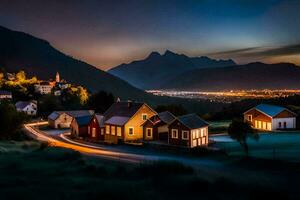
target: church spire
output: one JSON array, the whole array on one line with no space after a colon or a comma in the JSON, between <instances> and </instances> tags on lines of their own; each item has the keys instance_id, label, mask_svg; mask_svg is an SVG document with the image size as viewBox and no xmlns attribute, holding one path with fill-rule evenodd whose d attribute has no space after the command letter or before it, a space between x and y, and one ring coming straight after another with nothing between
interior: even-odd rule
<instances>
[{"instance_id":1,"label":"church spire","mask_svg":"<svg viewBox=\"0 0 300 200\"><path fill-rule=\"evenodd\" d=\"M60 80L60 76L58 72L56 74L56 82L58 82L59 84Z\"/></svg>"}]
</instances>

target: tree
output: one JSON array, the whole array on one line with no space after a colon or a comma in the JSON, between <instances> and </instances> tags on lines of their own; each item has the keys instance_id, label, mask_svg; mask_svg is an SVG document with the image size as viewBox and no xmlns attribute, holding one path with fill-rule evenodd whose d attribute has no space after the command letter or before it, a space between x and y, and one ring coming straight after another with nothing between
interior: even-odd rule
<instances>
[{"instance_id":1,"label":"tree","mask_svg":"<svg viewBox=\"0 0 300 200\"><path fill-rule=\"evenodd\" d=\"M255 130L254 130L249 122L247 122L240 120L234 119L230 125L229 124L228 132L229 136L233 139L239 142L248 157L249 151L249 149L247 141L248 138L254 138L252 139L258 140L259 138L259 136Z\"/></svg>"},{"instance_id":2,"label":"tree","mask_svg":"<svg viewBox=\"0 0 300 200\"><path fill-rule=\"evenodd\" d=\"M39 112L41 115L42 116L47 117L52 111L57 110L62 110L63 108L60 101L59 97L54 96L54 95L49 94L47 95L43 95L38 102L38 106Z\"/></svg>"},{"instance_id":3,"label":"tree","mask_svg":"<svg viewBox=\"0 0 300 200\"><path fill-rule=\"evenodd\" d=\"M3 139L7 139L12 138L17 131L21 128L23 123L27 120L27 118L26 114L19 112L18 113L14 106L14 105L11 104L7 102L1 102L0 105L0 128L1 126L0 133L0 138Z\"/></svg>"},{"instance_id":4,"label":"tree","mask_svg":"<svg viewBox=\"0 0 300 200\"><path fill-rule=\"evenodd\" d=\"M182 105L178 105L173 104L169 105L158 105L155 110L159 113L160 112L168 111L175 115L176 116L184 115L188 113L187 112L183 106Z\"/></svg>"},{"instance_id":5,"label":"tree","mask_svg":"<svg viewBox=\"0 0 300 200\"><path fill-rule=\"evenodd\" d=\"M20 82L22 82L26 80L26 75L24 71L21 71L16 74L16 79Z\"/></svg>"},{"instance_id":6,"label":"tree","mask_svg":"<svg viewBox=\"0 0 300 200\"><path fill-rule=\"evenodd\" d=\"M110 93L108 93L104 91L100 91L91 95L88 101L88 105L89 109L95 110L96 113L104 113L114 102L114 96Z\"/></svg>"},{"instance_id":7,"label":"tree","mask_svg":"<svg viewBox=\"0 0 300 200\"><path fill-rule=\"evenodd\" d=\"M83 88L85 87L79 86L76 88L78 89L77 94L79 96L80 102L83 106L84 105L87 103L89 97L89 93L88 93L87 89Z\"/></svg>"}]
</instances>

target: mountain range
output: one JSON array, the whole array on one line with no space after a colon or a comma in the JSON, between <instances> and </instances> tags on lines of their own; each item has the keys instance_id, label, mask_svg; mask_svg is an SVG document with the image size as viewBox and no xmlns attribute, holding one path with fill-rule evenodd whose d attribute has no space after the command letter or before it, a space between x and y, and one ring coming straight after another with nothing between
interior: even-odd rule
<instances>
[{"instance_id":1,"label":"mountain range","mask_svg":"<svg viewBox=\"0 0 300 200\"><path fill-rule=\"evenodd\" d=\"M216 91L229 90L239 90L246 89L244 90L257 89L300 89L300 67L296 65L288 63L268 64L257 62L249 64L218 68L212 68L192 70L175 77L161 85L161 88L167 89L186 90Z\"/></svg>"},{"instance_id":2,"label":"mountain range","mask_svg":"<svg viewBox=\"0 0 300 200\"><path fill-rule=\"evenodd\" d=\"M177 54L168 50L162 55L157 52L152 52L148 57L143 60L138 61L134 61L128 64L122 64L109 70L108 72L122 79L127 81L134 86L143 89L151 89L160 87L164 83L181 74L188 71L197 69L210 68L229 66L234 66L235 62L231 59L227 60L217 60L209 58L204 56L200 57L189 57L183 54Z\"/></svg>"}]
</instances>

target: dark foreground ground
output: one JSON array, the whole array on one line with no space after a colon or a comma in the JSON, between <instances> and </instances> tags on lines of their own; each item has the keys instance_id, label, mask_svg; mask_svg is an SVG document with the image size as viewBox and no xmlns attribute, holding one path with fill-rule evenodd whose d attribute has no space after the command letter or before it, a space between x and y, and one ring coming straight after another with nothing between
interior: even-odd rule
<instances>
[{"instance_id":1,"label":"dark foreground ground","mask_svg":"<svg viewBox=\"0 0 300 200\"><path fill-rule=\"evenodd\" d=\"M88 199L149 199L153 200L166 199L260 199L300 199L299 185L300 175L300 165L296 163L279 162L253 159L234 158L228 157L223 168L219 168L219 174L207 174L209 170L204 172L201 169L175 162L159 162L139 164L120 163L82 155L74 151L46 146L29 140L28 142L0 142L0 200L11 199ZM248 171L254 175L246 178L243 174ZM241 172L240 181L230 176L235 177Z\"/></svg>"}]
</instances>

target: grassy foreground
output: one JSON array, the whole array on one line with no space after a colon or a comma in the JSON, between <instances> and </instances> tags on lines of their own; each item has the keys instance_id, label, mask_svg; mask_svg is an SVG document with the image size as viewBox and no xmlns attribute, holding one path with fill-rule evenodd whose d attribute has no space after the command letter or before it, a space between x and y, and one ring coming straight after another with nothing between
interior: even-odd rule
<instances>
[{"instance_id":1,"label":"grassy foreground","mask_svg":"<svg viewBox=\"0 0 300 200\"><path fill-rule=\"evenodd\" d=\"M284 185L280 185L276 188L268 187L258 187L254 184L250 185L244 182L239 184L225 178L218 178L213 180L209 180L202 178L203 172L176 162L158 162L138 165L107 161L97 158L84 156L77 152L64 149L49 147L33 141L27 142L0 142L0 191L1 199L77 199L152 199L185 199L189 198L206 199L293 199L299 198L297 191L292 192L286 188L297 187L297 183L287 182L286 173L282 178L282 183L287 184L291 184L291 187L284 187ZM253 169L260 168L262 164L258 162L258 165L252 165ZM245 163L239 163L244 167Z\"/></svg>"}]
</instances>

